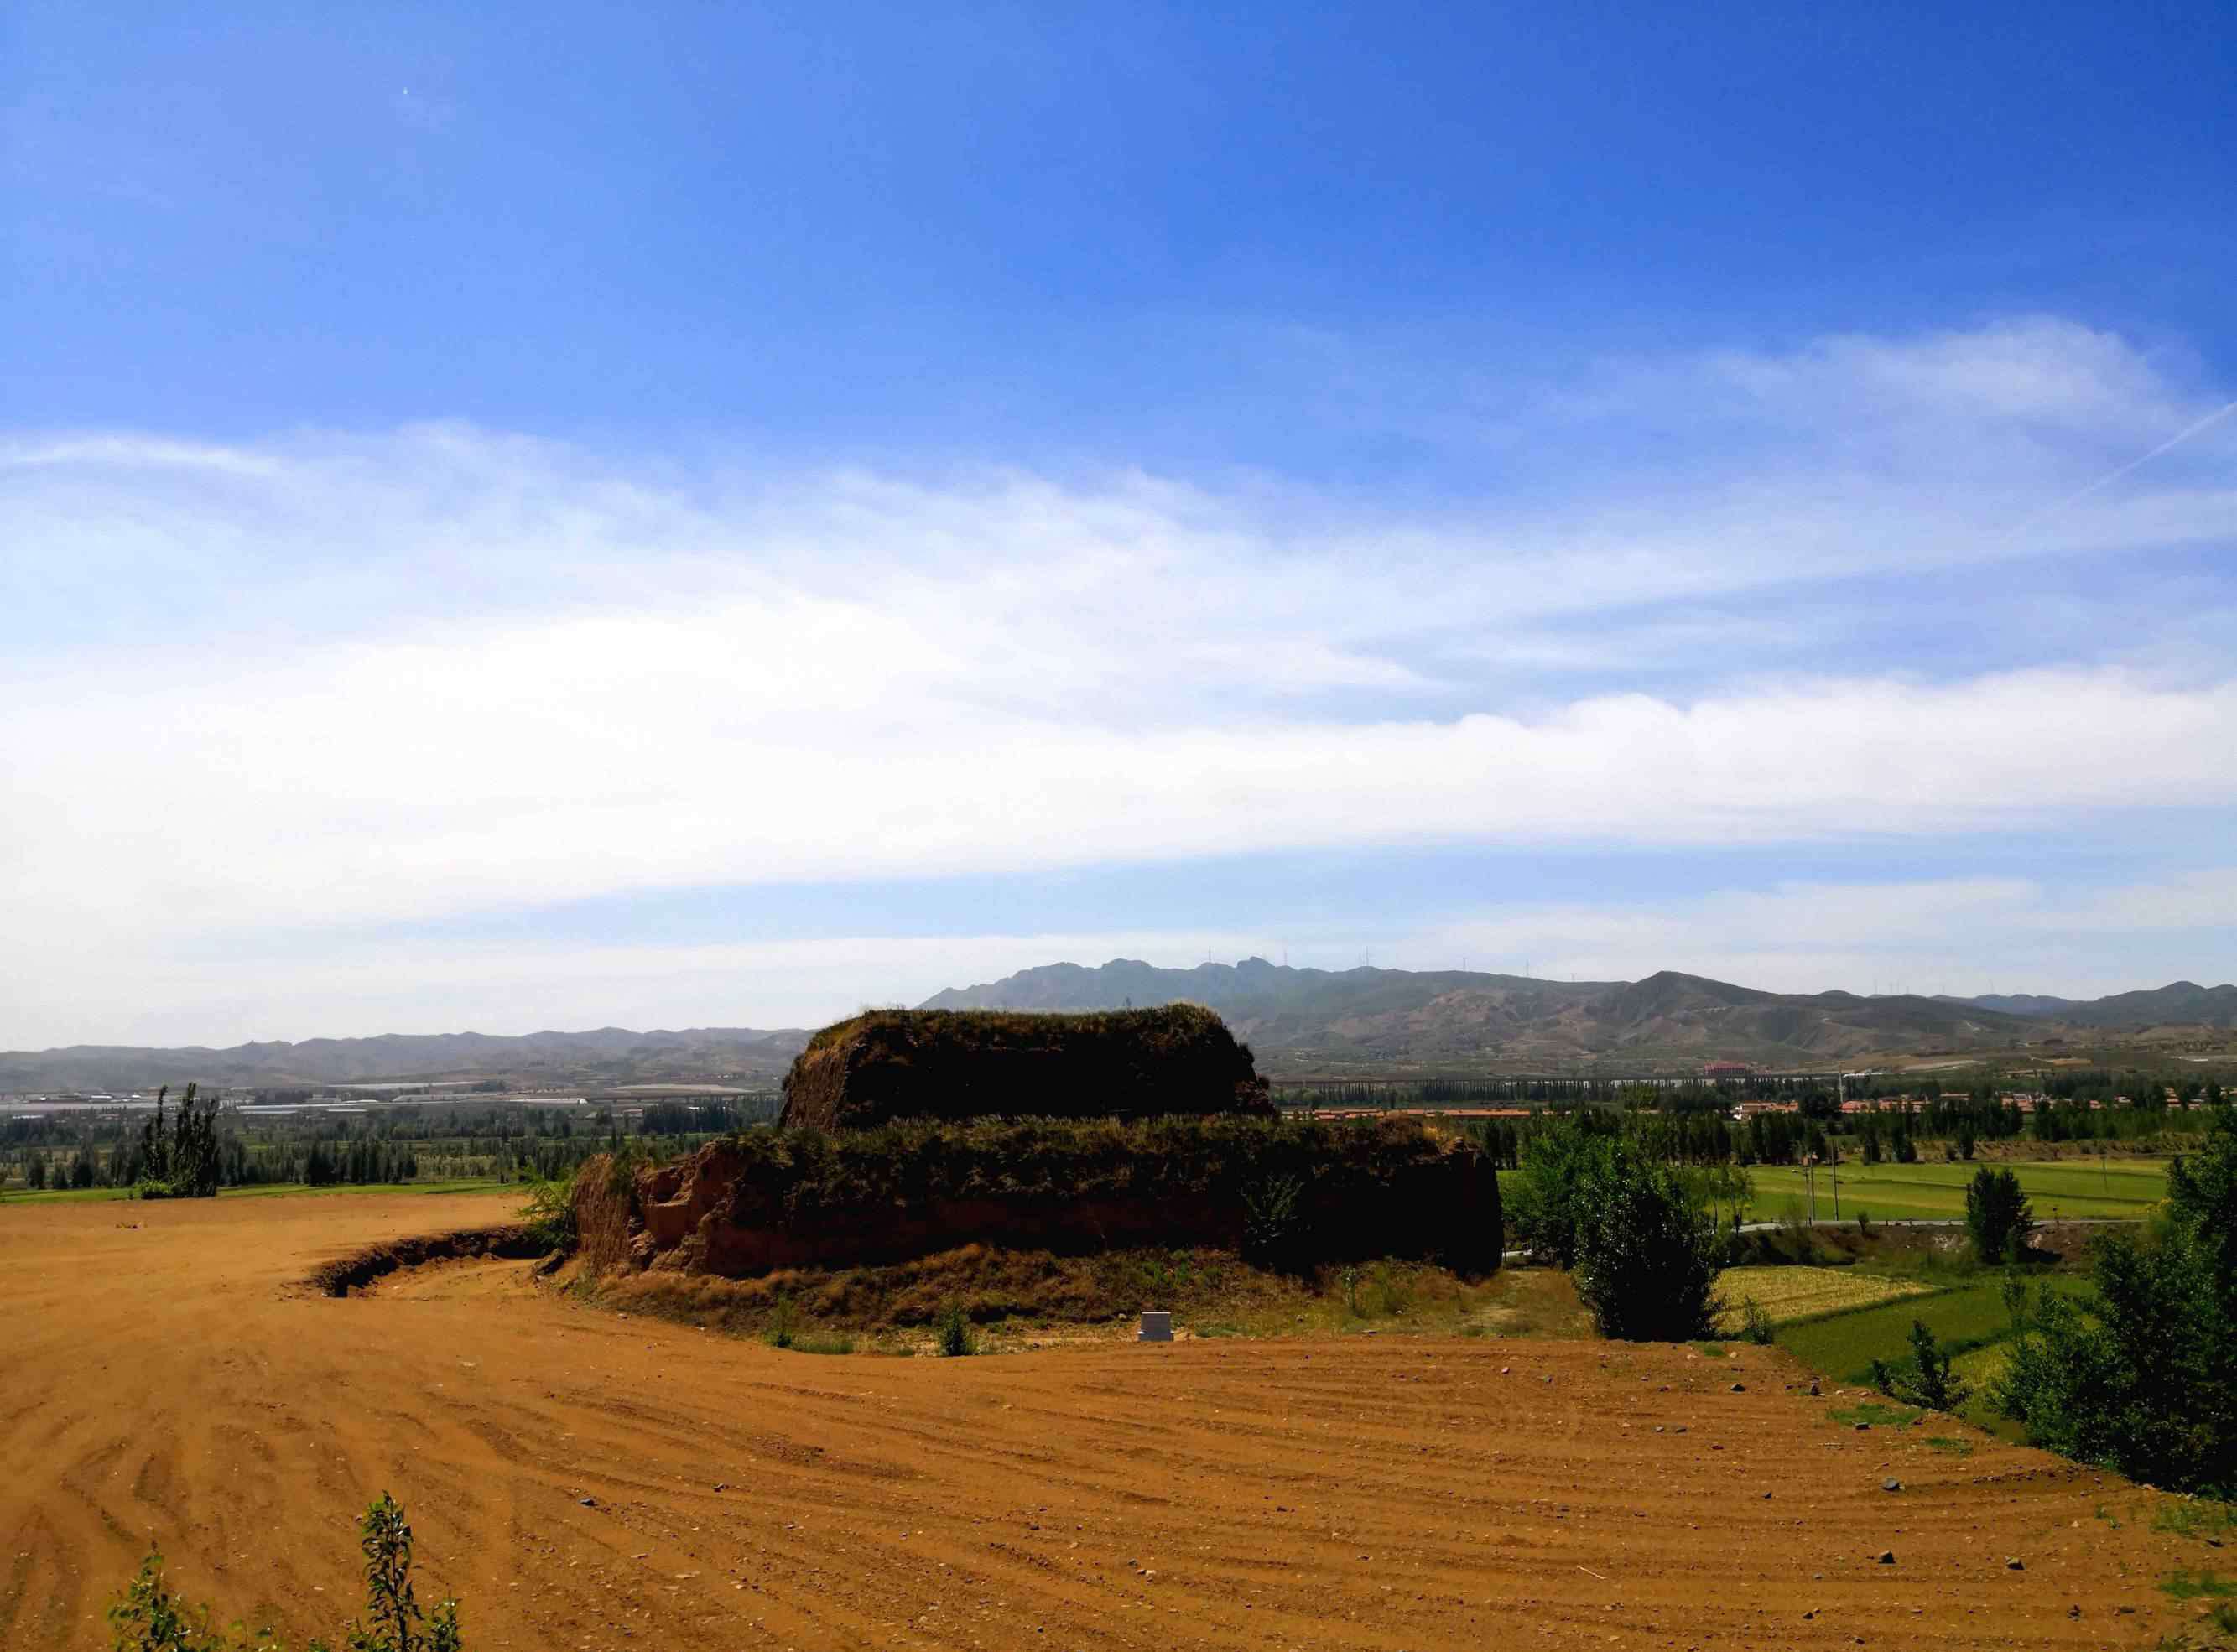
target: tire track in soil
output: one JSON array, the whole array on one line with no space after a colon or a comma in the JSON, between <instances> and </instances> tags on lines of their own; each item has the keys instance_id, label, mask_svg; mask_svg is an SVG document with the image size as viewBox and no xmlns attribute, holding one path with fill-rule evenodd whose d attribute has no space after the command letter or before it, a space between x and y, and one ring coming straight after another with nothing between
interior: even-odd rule
<instances>
[{"instance_id":1,"label":"tire track in soil","mask_svg":"<svg viewBox=\"0 0 2237 1652\"><path fill-rule=\"evenodd\" d=\"M2199 1555L2139 1519L2115 1530L2093 1515L2148 1497L2115 1478L1984 1441L1970 1459L1941 1458L1900 1436L1837 1428L1775 1355L1715 1362L1684 1347L1420 1339L1088 1346L964 1361L797 1355L580 1306L534 1286L525 1262L448 1260L336 1300L300 1288L314 1263L418 1232L511 1218L511 1200L374 1198L224 1201L196 1206L28 1208L0 1215L0 1312L10 1326L9 1477L0 1480L0 1644L30 1649L103 1647L100 1608L132 1572L151 1524L188 1593L298 1640L332 1630L355 1607L355 1515L383 1489L404 1501L417 1532L422 1600L458 1591L475 1649L1043 1648L1853 1647L2145 1646L2183 1621L2151 1583Z\"/></svg>"}]
</instances>

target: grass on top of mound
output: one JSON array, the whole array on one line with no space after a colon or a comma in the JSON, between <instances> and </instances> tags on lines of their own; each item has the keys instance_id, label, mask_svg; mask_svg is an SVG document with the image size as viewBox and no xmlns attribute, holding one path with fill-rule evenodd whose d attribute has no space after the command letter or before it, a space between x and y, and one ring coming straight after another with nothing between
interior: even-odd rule
<instances>
[{"instance_id":1,"label":"grass on top of mound","mask_svg":"<svg viewBox=\"0 0 2237 1652\"><path fill-rule=\"evenodd\" d=\"M1273 1112L1250 1056L1217 1015L1198 1005L1178 1004L1139 1010L1065 1014L975 1010L872 1010L818 1030L785 1076L782 1123L830 1129L861 1129L906 1117L1152 1116L1167 1113Z\"/></svg>"},{"instance_id":2,"label":"grass on top of mound","mask_svg":"<svg viewBox=\"0 0 2237 1652\"><path fill-rule=\"evenodd\" d=\"M897 1047L933 1045L973 1052L1045 1047L1058 1043L1124 1042L1154 1056L1169 1056L1196 1046L1213 1027L1225 1032L1224 1023L1216 1013L1198 1004L1178 1003L1139 1009L1076 1012L981 1010L871 1010L816 1030L803 1047L803 1054L861 1038Z\"/></svg>"}]
</instances>

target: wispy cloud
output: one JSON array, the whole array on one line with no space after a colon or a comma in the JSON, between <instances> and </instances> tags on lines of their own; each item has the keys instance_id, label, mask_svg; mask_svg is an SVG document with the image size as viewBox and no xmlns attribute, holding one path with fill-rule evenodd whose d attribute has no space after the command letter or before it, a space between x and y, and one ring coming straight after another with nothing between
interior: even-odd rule
<instances>
[{"instance_id":1,"label":"wispy cloud","mask_svg":"<svg viewBox=\"0 0 2237 1652\"><path fill-rule=\"evenodd\" d=\"M53 940L5 967L56 980L56 951L79 957L87 980L123 949L169 957L190 936L256 937L336 922L406 923L633 891L1055 869L1276 850L1466 843L1636 846L1937 837L2060 819L2237 806L2237 675L2196 637L2197 617L2233 605L2227 572L2184 570L2182 612L2151 614L2155 561L2237 538L2227 425L2015 539L2013 522L2198 418L2214 399L2116 338L2031 320L1918 340L1832 339L1785 357L1720 355L1608 369L1528 414L1548 464L1532 488L1393 513L1330 494L1115 472L1062 477L1002 469L942 476L637 460L452 425L228 445L118 431L20 435L0 445L0 601L17 621L1 756L16 806L0 818L0 925ZM2079 569L2135 624L2101 636L2067 623L2063 658L2033 660L2040 586ZM1588 969L1614 957L1594 931L1567 948Z\"/></svg>"}]
</instances>

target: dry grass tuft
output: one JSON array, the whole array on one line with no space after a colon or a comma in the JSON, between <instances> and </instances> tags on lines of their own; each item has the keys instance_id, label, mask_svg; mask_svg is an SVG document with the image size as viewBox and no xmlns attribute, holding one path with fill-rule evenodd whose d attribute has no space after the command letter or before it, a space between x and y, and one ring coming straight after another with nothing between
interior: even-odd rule
<instances>
[{"instance_id":1,"label":"dry grass tuft","mask_svg":"<svg viewBox=\"0 0 2237 1652\"><path fill-rule=\"evenodd\" d=\"M1103 1339L1126 1332L1144 1308L1170 1309L1184 1336L1329 1335L1364 1332L1532 1334L1549 1315L1565 1326L1578 1312L1573 1294L1548 1308L1498 1276L1474 1281L1429 1264L1395 1260L1319 1270L1310 1280L1252 1267L1231 1251L1211 1248L1134 1248L1082 1255L973 1245L885 1267L788 1269L742 1280L669 1271L577 1276L574 1290L604 1307L657 1316L744 1336L763 1335L783 1302L806 1333L857 1333L870 1338L872 1351L901 1351L925 1345L943 1312L954 1305L997 1346Z\"/></svg>"}]
</instances>

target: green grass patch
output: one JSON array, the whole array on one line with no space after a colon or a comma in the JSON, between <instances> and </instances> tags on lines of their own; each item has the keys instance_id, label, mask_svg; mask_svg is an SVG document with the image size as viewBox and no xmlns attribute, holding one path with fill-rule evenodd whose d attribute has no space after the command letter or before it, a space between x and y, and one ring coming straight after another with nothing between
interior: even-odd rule
<instances>
[{"instance_id":1,"label":"green grass patch","mask_svg":"<svg viewBox=\"0 0 2237 1652\"><path fill-rule=\"evenodd\" d=\"M2102 1167L2087 1161L2005 1162L1997 1166L2015 1172L2037 1219L2095 1217L2141 1219L2165 1195L2167 1161L2148 1159L2111 1160ZM1861 1208L1875 1220L1962 1220L1965 1214L1965 1188L1980 1165L1975 1162L1864 1165L1859 1162L1838 1167L1839 1219L1851 1221ZM1759 1166L1750 1171L1756 1189L1748 1220L1777 1221L1797 1201L1806 1201L1809 1181L1799 1168ZM1818 1219L1835 1221L1832 1192L1835 1177L1821 1168L1816 1175Z\"/></svg>"},{"instance_id":2,"label":"green grass patch","mask_svg":"<svg viewBox=\"0 0 2237 1652\"><path fill-rule=\"evenodd\" d=\"M2011 1326L2003 1300L2001 1277L1984 1274L1950 1288L1788 1325L1778 1331L1777 1341L1818 1371L1841 1382L1862 1384L1871 1381L1871 1362L1875 1357L1893 1364L1908 1355L1908 1339L1913 1320L1924 1321L1945 1351L1963 1356L2005 1340ZM2082 1294L2089 1287L2080 1278L2051 1275L2041 1279L2042 1287Z\"/></svg>"},{"instance_id":3,"label":"green grass patch","mask_svg":"<svg viewBox=\"0 0 2237 1652\"><path fill-rule=\"evenodd\" d=\"M2196 1538L2219 1537L2237 1530L2237 1506L2189 1497L2165 1499L2154 1508L2150 1528L2155 1531Z\"/></svg>"},{"instance_id":4,"label":"green grass patch","mask_svg":"<svg viewBox=\"0 0 2237 1652\"><path fill-rule=\"evenodd\" d=\"M1828 1412L1829 1419L1851 1428L1860 1424L1874 1426L1909 1427L1921 1420L1926 1413L1919 1409L1874 1400L1867 1400L1852 1406L1835 1408Z\"/></svg>"},{"instance_id":5,"label":"green grass patch","mask_svg":"<svg viewBox=\"0 0 2237 1652\"><path fill-rule=\"evenodd\" d=\"M1951 1436L1930 1436L1923 1442L1929 1447L1939 1452L1961 1458L1971 1457L1976 1448L1973 1442Z\"/></svg>"},{"instance_id":6,"label":"green grass patch","mask_svg":"<svg viewBox=\"0 0 2237 1652\"><path fill-rule=\"evenodd\" d=\"M2210 1569L2194 1575L2186 1569L2178 1569L2161 1580L2158 1587L2173 1600L2186 1601L2200 1598L2223 1599L2237 1596L2237 1579L2223 1578Z\"/></svg>"}]
</instances>

